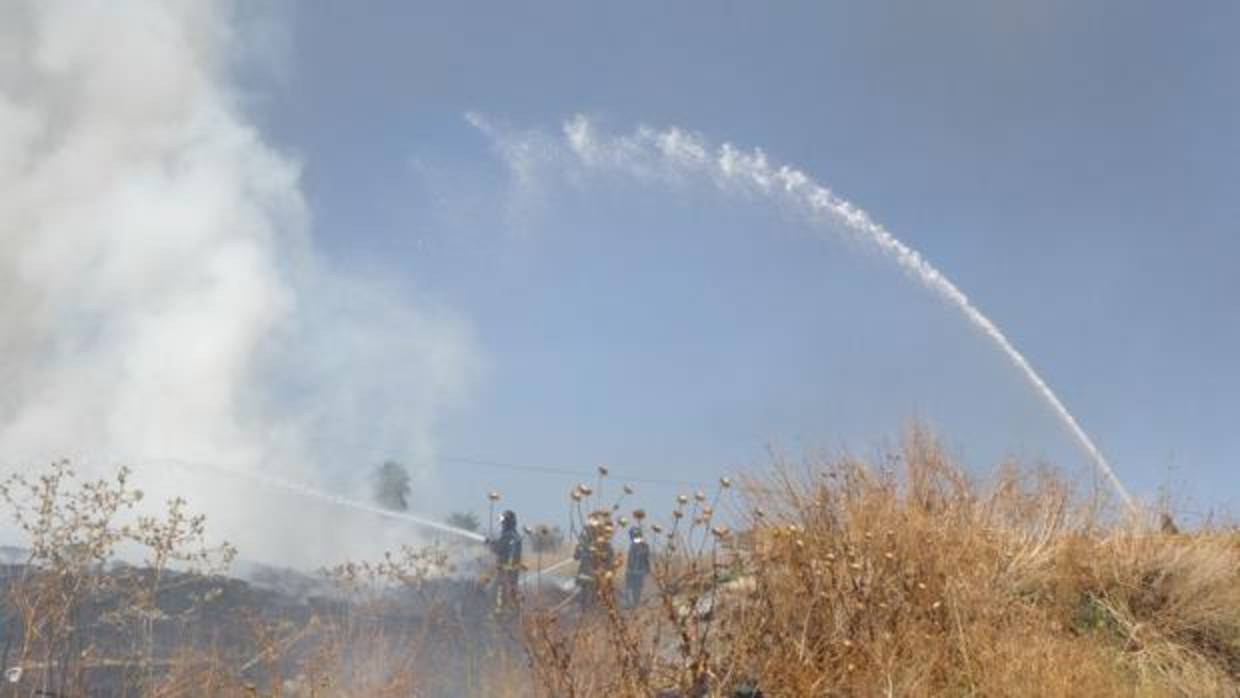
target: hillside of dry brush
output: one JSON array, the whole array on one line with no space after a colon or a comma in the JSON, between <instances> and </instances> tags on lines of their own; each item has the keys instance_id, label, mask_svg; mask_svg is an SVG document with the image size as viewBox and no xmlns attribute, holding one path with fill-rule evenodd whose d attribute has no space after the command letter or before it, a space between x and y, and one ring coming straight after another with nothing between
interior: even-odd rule
<instances>
[{"instance_id":1,"label":"hillside of dry brush","mask_svg":"<svg viewBox=\"0 0 1240 698\"><path fill-rule=\"evenodd\" d=\"M773 466L761 476L721 481L716 491L679 495L663 512L623 506L628 494L604 502L600 485L573 490L574 525L591 520L597 546L615 546L613 568L601 570L585 604L564 589L524 586L520 609L494 613L486 580L455 573L440 552L407 550L377 562L345 565L327 573L342 590L329 606L306 604L284 618L249 610L245 622L221 622L235 607L217 605L207 581L223 579L215 567L203 567L192 612L161 609L161 584L185 584L186 569L162 577L147 570L130 589L129 606L108 613L111 622L132 623L123 648L97 647L77 620L103 595L119 607L117 586L94 573L123 531L167 552L155 557L158 572L175 560L216 565L219 552L202 544L202 522L174 508L166 520L149 519L140 531L87 517L95 536L45 535L38 513L89 505L80 492L32 490L17 498L21 483L9 483L6 498L34 532L35 555L7 585L6 662L27 672L2 695L91 695L89 666L79 649L126 659L123 695L210 695L661 697L737 696L1240 696L1240 532L1221 522L1177 530L1173 512L1124 508L1088 487L1079 492L1054 471L1006 465L981 476L964 473L927 432L913 429L897 452L874 462L852 458ZM642 604L633 609L617 602L624 552L615 533L631 523L643 526L652 543L653 565ZM181 645L160 626L174 622L232 633ZM120 509L125 498L98 484L89 494Z\"/></svg>"}]
</instances>

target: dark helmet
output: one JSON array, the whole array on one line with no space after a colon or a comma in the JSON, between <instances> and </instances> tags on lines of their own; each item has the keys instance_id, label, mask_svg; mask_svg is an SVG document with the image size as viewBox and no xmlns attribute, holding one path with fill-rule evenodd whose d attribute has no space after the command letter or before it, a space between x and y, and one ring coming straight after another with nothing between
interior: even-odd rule
<instances>
[{"instance_id":1,"label":"dark helmet","mask_svg":"<svg viewBox=\"0 0 1240 698\"><path fill-rule=\"evenodd\" d=\"M640 526L634 526L629 529L629 536L631 540L636 541L640 540L644 534Z\"/></svg>"},{"instance_id":2,"label":"dark helmet","mask_svg":"<svg viewBox=\"0 0 1240 698\"><path fill-rule=\"evenodd\" d=\"M502 514L500 519L502 530L515 530L517 523L516 513L511 510L505 510Z\"/></svg>"}]
</instances>

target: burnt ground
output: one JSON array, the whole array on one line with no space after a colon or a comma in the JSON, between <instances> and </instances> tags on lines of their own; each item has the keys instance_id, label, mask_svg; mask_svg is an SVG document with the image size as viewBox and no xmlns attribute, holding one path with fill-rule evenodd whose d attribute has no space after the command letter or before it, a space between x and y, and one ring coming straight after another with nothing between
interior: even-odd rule
<instances>
[{"instance_id":1,"label":"burnt ground","mask_svg":"<svg viewBox=\"0 0 1240 698\"><path fill-rule=\"evenodd\" d=\"M132 590L150 582L149 571L117 565L94 580L102 590L80 601L73 610L73 630L55 651L20 662L22 615L11 602L13 589L31 570L21 564L0 565L0 593L5 601L0 629L0 659L5 670L23 664L19 683L0 682L0 695L131 696L143 677L184 670L187 662L211 662L238 683L266 687L290 677L307 677L310 672L386 671L374 658L377 641L397 658L405 652L436 675L429 695L455 696L480 663L502 651L512 656L522 652L510 623L495 618L485 588L474 578L442 578L427 580L414 589L370 594L364 600L341 592L325 579L273 567L249 569L249 579L165 573L155 603L157 613L143 614L132 606Z\"/></svg>"}]
</instances>

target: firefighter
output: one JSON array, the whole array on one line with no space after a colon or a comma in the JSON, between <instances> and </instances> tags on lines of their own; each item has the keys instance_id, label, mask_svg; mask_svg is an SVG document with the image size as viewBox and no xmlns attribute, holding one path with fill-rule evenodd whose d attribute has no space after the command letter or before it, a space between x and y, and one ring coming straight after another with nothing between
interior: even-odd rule
<instances>
[{"instance_id":1,"label":"firefighter","mask_svg":"<svg viewBox=\"0 0 1240 698\"><path fill-rule=\"evenodd\" d=\"M573 556L579 563L577 578L581 609L585 610L592 607L598 601L600 577L611 569L614 561L614 553L610 542L612 531L609 521L605 521L597 517L591 517L583 529Z\"/></svg>"},{"instance_id":2,"label":"firefighter","mask_svg":"<svg viewBox=\"0 0 1240 698\"><path fill-rule=\"evenodd\" d=\"M496 560L497 569L495 580L496 589L495 593L496 611L501 612L515 610L518 602L519 577L522 567L522 540L517 528L517 518L513 511L507 510L500 516L501 532L497 539L486 541Z\"/></svg>"},{"instance_id":3,"label":"firefighter","mask_svg":"<svg viewBox=\"0 0 1240 698\"><path fill-rule=\"evenodd\" d=\"M625 606L632 609L639 606L645 579L650 570L650 552L649 545L644 538L642 529L638 526L634 526L629 529L630 544L626 561L625 590Z\"/></svg>"}]
</instances>

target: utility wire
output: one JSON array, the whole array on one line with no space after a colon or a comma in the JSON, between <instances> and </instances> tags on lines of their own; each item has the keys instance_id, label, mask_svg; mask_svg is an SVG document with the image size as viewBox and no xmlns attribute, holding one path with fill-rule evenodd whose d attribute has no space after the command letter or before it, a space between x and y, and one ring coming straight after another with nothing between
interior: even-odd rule
<instances>
[{"instance_id":1,"label":"utility wire","mask_svg":"<svg viewBox=\"0 0 1240 698\"><path fill-rule=\"evenodd\" d=\"M539 472L549 474L564 475L587 479L595 477L597 473L574 469L549 466L526 464L521 464L462 456L440 456L437 460L441 462L533 472ZM635 483L680 487L690 487L697 488L708 487L706 483L699 481L642 477L609 470L608 477L613 479Z\"/></svg>"}]
</instances>

